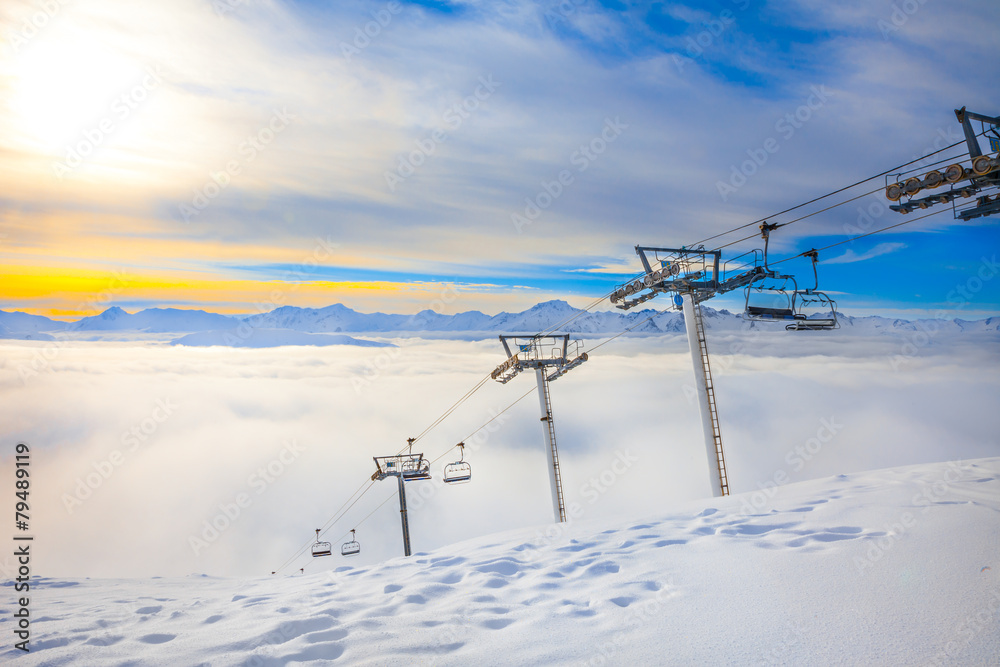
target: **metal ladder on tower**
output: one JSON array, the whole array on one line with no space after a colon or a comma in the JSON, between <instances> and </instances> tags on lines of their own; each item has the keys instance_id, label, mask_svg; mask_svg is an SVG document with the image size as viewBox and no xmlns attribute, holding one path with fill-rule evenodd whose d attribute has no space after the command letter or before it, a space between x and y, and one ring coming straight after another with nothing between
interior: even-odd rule
<instances>
[{"instance_id":1,"label":"metal ladder on tower","mask_svg":"<svg viewBox=\"0 0 1000 667\"><path fill-rule=\"evenodd\" d=\"M556 439L552 414L552 408L547 378L543 378L542 383L544 399L545 415L541 420L546 422L551 450L556 495L558 504L559 518L560 522L566 522L566 515L560 467L556 444Z\"/></svg>"},{"instance_id":2,"label":"metal ladder on tower","mask_svg":"<svg viewBox=\"0 0 1000 667\"><path fill-rule=\"evenodd\" d=\"M717 409L704 325L701 307L697 300L693 300L693 307L694 318L697 334L697 341L707 392L709 412L710 412L713 434L723 496L729 495L728 481Z\"/></svg>"}]
</instances>

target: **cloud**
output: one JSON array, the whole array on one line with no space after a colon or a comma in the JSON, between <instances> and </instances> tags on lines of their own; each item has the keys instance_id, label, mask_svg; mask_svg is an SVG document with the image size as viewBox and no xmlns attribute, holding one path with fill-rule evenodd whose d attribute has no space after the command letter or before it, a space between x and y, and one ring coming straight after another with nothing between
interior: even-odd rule
<instances>
[{"instance_id":1,"label":"cloud","mask_svg":"<svg viewBox=\"0 0 1000 667\"><path fill-rule=\"evenodd\" d=\"M9 440L32 446L32 514L39 540L38 567L55 576L129 576L268 573L286 560L358 490L364 489L373 470L372 456L395 454L505 357L496 340L465 342L404 339L391 349L285 348L269 350L176 348L134 343L3 344L0 354L0 419ZM793 481L897 465L998 455L993 425L985 418L1000 387L992 370L999 359L975 338L936 339L892 373L888 362L908 340L893 337L845 338L773 332L719 335L709 341L732 492L753 491L781 470ZM710 494L700 420L690 399L690 356L683 336L642 339L622 338L594 353L590 360L550 386L567 502L581 503L586 518L639 517ZM504 385L490 382L415 445L432 460L435 478L444 464L459 457L453 445L465 440L474 480L455 489L427 481L408 485L414 551L513 528L549 525L552 515L537 397L530 394L484 432L476 429L535 385L529 374ZM364 550L357 563L380 561L400 553L399 517L392 480L375 484L324 538L336 543L355 527ZM812 442L826 419L844 426L818 450ZM344 564L337 558L295 565L322 568ZM0 493L12 497L11 476L2 477ZM636 463L623 472L619 454ZM806 459L796 449L815 449Z\"/></svg>"},{"instance_id":2,"label":"cloud","mask_svg":"<svg viewBox=\"0 0 1000 667\"><path fill-rule=\"evenodd\" d=\"M343 245L329 267L394 266L479 282L469 266L495 276L528 264L551 276L590 257L627 257L636 242L675 246L706 238L907 160L934 144L943 128L958 130L949 106L927 105L928 91L987 112L991 101L978 82L1000 77L986 32L961 9L925 5L886 41L876 26L880 13L857 4L857 13L806 0L765 7L743 2L723 3L734 19L720 24L720 12L678 5L659 11L639 6L616 12L594 3L463 3L459 12L432 11L410 2L390 16L385 2L333 3L239 2L221 17L209 2L133 3L98 0L68 4L20 50L1 55L0 168L12 184L0 213L0 224L11 237L0 249L2 263L29 261L93 270L102 249L183 278L191 268L231 280L230 267L259 265L308 252L317 236ZM846 206L783 232L789 244L808 234L839 233L858 216ZM4 4L4 16L14 28L38 9L27 0ZM71 150L89 151L82 164L60 181L52 172ZM723 202L717 188L749 161L747 182ZM831 93L821 106L805 108L818 86ZM981 64L974 73L955 64L956 52ZM278 134L269 129L276 112L291 119ZM627 126L610 142L607 122ZM538 211L521 229L511 217ZM768 139L780 140L776 153L761 152ZM113 129L93 139L105 118ZM996 9L981 2L988 22Z\"/></svg>"},{"instance_id":3,"label":"cloud","mask_svg":"<svg viewBox=\"0 0 1000 667\"><path fill-rule=\"evenodd\" d=\"M869 250L859 254L849 249L842 255L828 259L823 260L823 264L839 264L854 263L868 260L907 248L907 244L898 242L887 242L878 244Z\"/></svg>"}]
</instances>

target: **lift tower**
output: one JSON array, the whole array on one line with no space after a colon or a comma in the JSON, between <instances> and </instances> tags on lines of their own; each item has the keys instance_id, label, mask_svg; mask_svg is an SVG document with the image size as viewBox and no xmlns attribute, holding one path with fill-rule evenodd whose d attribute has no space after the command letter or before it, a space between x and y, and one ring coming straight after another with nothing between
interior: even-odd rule
<instances>
[{"instance_id":1,"label":"lift tower","mask_svg":"<svg viewBox=\"0 0 1000 667\"><path fill-rule=\"evenodd\" d=\"M397 478L404 551L404 555L408 557L411 553L405 492L404 482L431 479L428 462L421 453L413 454L412 449L414 438L408 439L409 450L407 454L382 457L373 457L377 468L371 477L372 481L380 481L388 477L393 476Z\"/></svg>"},{"instance_id":2,"label":"lift tower","mask_svg":"<svg viewBox=\"0 0 1000 667\"><path fill-rule=\"evenodd\" d=\"M491 374L492 379L504 384L512 379L523 370L535 369L545 439L554 514L556 522L566 522L566 515L549 388L548 383L556 379L586 361L588 357L580 348L580 341L569 342L571 338L567 335L529 336L503 335L499 337L508 356L508 360L499 365ZM516 350L512 352L511 343Z\"/></svg>"},{"instance_id":3,"label":"lift tower","mask_svg":"<svg viewBox=\"0 0 1000 667\"><path fill-rule=\"evenodd\" d=\"M747 255L742 255L726 264L733 264L732 269L721 265L721 251L698 248L664 248L635 246L646 275L621 286L612 293L611 300L618 308L626 310L655 297L660 293L674 293L674 307L683 311L692 362L712 487L714 496L729 495L729 488L707 342L700 303L718 294L745 287L765 275L765 269L756 262L756 251L750 254L754 260L746 260Z\"/></svg>"}]
</instances>

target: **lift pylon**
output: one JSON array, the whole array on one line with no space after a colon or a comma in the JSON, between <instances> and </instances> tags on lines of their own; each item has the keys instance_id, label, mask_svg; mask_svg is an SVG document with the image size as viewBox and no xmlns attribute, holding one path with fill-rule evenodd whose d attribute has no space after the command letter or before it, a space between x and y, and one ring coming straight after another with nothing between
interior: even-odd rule
<instances>
[{"instance_id":1,"label":"lift pylon","mask_svg":"<svg viewBox=\"0 0 1000 667\"><path fill-rule=\"evenodd\" d=\"M642 263L645 275L617 288L609 299L620 309L627 310L662 293L674 293L674 307L683 311L686 329L693 366L695 384L710 474L710 481L714 496L729 495L729 488L706 337L699 303L716 295L745 287L768 276L768 270L759 262L759 251L751 251L723 264L720 250L707 250L703 247L693 248L667 248L636 246L636 252Z\"/></svg>"},{"instance_id":2,"label":"lift pylon","mask_svg":"<svg viewBox=\"0 0 1000 667\"><path fill-rule=\"evenodd\" d=\"M501 335L500 340L508 356L507 360L496 368L491 375L494 380L506 384L523 370L534 369L537 381L553 505L554 518L558 522L566 522L565 505L550 394L549 383L588 360L587 352L582 352L580 341L570 342L570 335L529 336Z\"/></svg>"},{"instance_id":3,"label":"lift pylon","mask_svg":"<svg viewBox=\"0 0 1000 667\"><path fill-rule=\"evenodd\" d=\"M411 553L406 501L404 482L430 479L429 464L422 453L412 454L413 437L408 440L409 450L407 454L382 457L373 457L377 468L371 477L372 481L380 481L388 477L397 477L398 487L404 555L408 557Z\"/></svg>"}]
</instances>

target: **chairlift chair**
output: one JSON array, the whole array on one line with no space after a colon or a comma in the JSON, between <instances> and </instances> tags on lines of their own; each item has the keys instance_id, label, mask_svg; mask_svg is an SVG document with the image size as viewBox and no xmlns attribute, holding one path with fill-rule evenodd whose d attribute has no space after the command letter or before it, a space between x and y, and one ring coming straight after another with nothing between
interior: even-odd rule
<instances>
[{"instance_id":1,"label":"chairlift chair","mask_svg":"<svg viewBox=\"0 0 1000 667\"><path fill-rule=\"evenodd\" d=\"M359 554L361 549L359 542L356 541L355 536L355 529L351 529L352 536L350 541L346 542L342 545L341 552L342 556L351 556Z\"/></svg>"},{"instance_id":2,"label":"chairlift chair","mask_svg":"<svg viewBox=\"0 0 1000 667\"><path fill-rule=\"evenodd\" d=\"M468 462L464 462L464 443L459 443L458 446L460 448L461 454L459 461L451 463L445 466L443 474L443 481L450 484L465 483L471 480L471 466Z\"/></svg>"},{"instance_id":3,"label":"chairlift chair","mask_svg":"<svg viewBox=\"0 0 1000 667\"><path fill-rule=\"evenodd\" d=\"M779 226L765 222L760 227L764 243L762 262L763 271L759 278L753 280L745 287L745 315L748 319L758 321L795 320L794 296L797 291L797 284L793 276L780 274L768 268L769 234Z\"/></svg>"},{"instance_id":4,"label":"chairlift chair","mask_svg":"<svg viewBox=\"0 0 1000 667\"><path fill-rule=\"evenodd\" d=\"M418 459L403 459L401 474L404 481L414 481L431 479L430 469L430 465L426 458L422 457Z\"/></svg>"},{"instance_id":5,"label":"chairlift chair","mask_svg":"<svg viewBox=\"0 0 1000 667\"><path fill-rule=\"evenodd\" d=\"M749 284L745 291L746 300L745 315L749 320L762 321L795 320L795 295L798 291L796 281L792 275L780 275L773 272L769 272L761 278Z\"/></svg>"},{"instance_id":6,"label":"chairlift chair","mask_svg":"<svg viewBox=\"0 0 1000 667\"><path fill-rule=\"evenodd\" d=\"M332 546L330 542L320 541L319 539L320 533L320 529L316 529L316 542L312 545L311 552L313 557L320 557L332 555Z\"/></svg>"},{"instance_id":7,"label":"chairlift chair","mask_svg":"<svg viewBox=\"0 0 1000 667\"><path fill-rule=\"evenodd\" d=\"M818 290L818 274L817 270L818 252L814 249L802 254L807 258L811 259L815 282L814 287L795 291L793 299L795 311L795 321L785 326L787 330L830 330L839 328L836 309L836 302L824 293Z\"/></svg>"},{"instance_id":8,"label":"chairlift chair","mask_svg":"<svg viewBox=\"0 0 1000 667\"><path fill-rule=\"evenodd\" d=\"M412 448L416 438L408 438L408 454L399 457L400 465L399 469L401 477L405 481L431 480L430 465L426 458L419 454L412 454Z\"/></svg>"}]
</instances>

